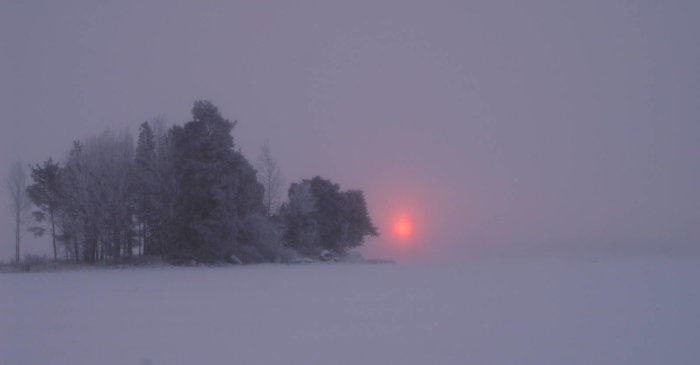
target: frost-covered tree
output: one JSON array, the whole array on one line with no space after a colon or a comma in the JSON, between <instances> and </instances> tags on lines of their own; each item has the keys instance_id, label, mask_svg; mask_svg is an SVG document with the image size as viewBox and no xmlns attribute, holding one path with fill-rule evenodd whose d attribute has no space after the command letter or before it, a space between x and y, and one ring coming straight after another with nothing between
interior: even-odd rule
<instances>
[{"instance_id":1,"label":"frost-covered tree","mask_svg":"<svg viewBox=\"0 0 700 365\"><path fill-rule=\"evenodd\" d=\"M245 216L242 220L239 232L239 239L240 245L236 251L236 256L243 262L289 262L295 255L293 250L284 246L284 242L282 236L282 227L276 222L270 219L263 214L258 213Z\"/></svg>"},{"instance_id":2,"label":"frost-covered tree","mask_svg":"<svg viewBox=\"0 0 700 365\"><path fill-rule=\"evenodd\" d=\"M278 163L273 157L271 153L267 142L262 146L256 165L259 178L265 189L264 201L266 214L269 217L276 212L279 206L282 195L282 177L281 170Z\"/></svg>"},{"instance_id":3,"label":"frost-covered tree","mask_svg":"<svg viewBox=\"0 0 700 365\"><path fill-rule=\"evenodd\" d=\"M32 212L38 224L47 220L51 233L54 260L57 260L57 246L56 239L57 235L56 220L62 197L61 190L60 166L50 158L41 165L38 164L31 168L31 175L33 182L27 189L27 193L34 205L38 207L38 211ZM39 235L43 234L44 229L41 227L31 227L32 231Z\"/></svg>"},{"instance_id":4,"label":"frost-covered tree","mask_svg":"<svg viewBox=\"0 0 700 365\"><path fill-rule=\"evenodd\" d=\"M136 147L129 133L105 133L74 144L62 166L50 160L31 169L34 182L27 191L39 209L35 214L38 221L50 223L56 259L60 243L67 258L89 263L119 258L136 253L205 262L243 262L288 261L295 257L294 249L310 255L329 250L339 254L362 243L365 236L378 234L368 215L364 197L360 191L340 191L338 185L318 177L290 186L289 202L282 205L279 214L274 214L279 203L280 169L266 145L258 158L258 171L235 146L231 132L235 125L221 115L216 107L207 101L196 101L192 109L192 120L183 125L168 129L162 117L141 124ZM44 227L33 227L36 233L43 231Z\"/></svg>"},{"instance_id":5,"label":"frost-covered tree","mask_svg":"<svg viewBox=\"0 0 700 365\"><path fill-rule=\"evenodd\" d=\"M95 220L98 243L96 260L132 255L135 236L133 222L135 203L134 172L134 149L133 138L128 132L112 133L108 131L95 138L89 139L86 143L86 147L91 175L90 187L95 196L89 201L96 214Z\"/></svg>"},{"instance_id":6,"label":"frost-covered tree","mask_svg":"<svg viewBox=\"0 0 700 365\"><path fill-rule=\"evenodd\" d=\"M340 255L344 254L348 249L361 245L367 235L377 236L378 232L371 222L362 192L358 190L340 191L339 185L317 176L310 180L304 180L300 183L291 184L288 195L289 201L281 208L281 215L285 225L284 239L289 246L307 254L314 255L325 249Z\"/></svg>"},{"instance_id":7,"label":"frost-covered tree","mask_svg":"<svg viewBox=\"0 0 700 365\"><path fill-rule=\"evenodd\" d=\"M61 239L66 245L71 247L75 259L90 262L132 255L133 249L134 235L133 222L135 199L133 183L134 179L134 155L133 140L127 132L118 134L106 132L99 136L89 139L85 143L76 142L61 173L65 202L62 206L63 232Z\"/></svg>"},{"instance_id":8,"label":"frost-covered tree","mask_svg":"<svg viewBox=\"0 0 700 365\"><path fill-rule=\"evenodd\" d=\"M11 164L9 172L6 179L6 186L10 200L9 201L9 206L12 217L15 230L15 261L19 263L20 257L20 246L22 227L31 206L30 199L26 193L27 179L26 173L23 165L21 161L16 161Z\"/></svg>"}]
</instances>

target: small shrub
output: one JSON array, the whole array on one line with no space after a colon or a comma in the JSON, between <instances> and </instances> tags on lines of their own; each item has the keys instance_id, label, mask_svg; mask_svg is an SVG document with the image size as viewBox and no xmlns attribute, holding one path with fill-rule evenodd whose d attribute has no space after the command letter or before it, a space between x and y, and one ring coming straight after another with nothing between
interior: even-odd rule
<instances>
[{"instance_id":1,"label":"small shrub","mask_svg":"<svg viewBox=\"0 0 700 365\"><path fill-rule=\"evenodd\" d=\"M21 262L17 263L13 263L16 271L30 272L31 271L41 271L52 270L56 268L55 262L49 258L45 256L38 255L32 254L26 254Z\"/></svg>"}]
</instances>

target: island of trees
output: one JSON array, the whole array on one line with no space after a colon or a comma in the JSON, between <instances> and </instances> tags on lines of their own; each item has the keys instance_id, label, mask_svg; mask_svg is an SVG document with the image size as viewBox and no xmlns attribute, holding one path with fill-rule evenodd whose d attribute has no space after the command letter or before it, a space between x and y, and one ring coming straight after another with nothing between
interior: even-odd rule
<instances>
[{"instance_id":1,"label":"island of trees","mask_svg":"<svg viewBox=\"0 0 700 365\"><path fill-rule=\"evenodd\" d=\"M35 208L31 213L33 224L29 229L35 234L51 236L53 259L84 263L113 262L136 256L160 257L172 263L226 263L292 262L301 258L337 258L363 243L365 236L379 234L369 216L362 190L340 190L339 185L318 176L290 184L285 202L280 204L281 186L279 168L265 145L256 167L235 147L232 131L236 124L224 118L209 101L196 101L192 109L192 120L181 126L165 127L164 123L142 123L136 143L128 133L107 132L87 140L74 142L65 161L58 163L51 159L30 167L31 180L23 193L21 180L14 185L18 203L13 209L16 213L16 258L19 262L21 214L31 205L20 200L27 198ZM22 172L11 172L9 182L17 175Z\"/></svg>"}]
</instances>

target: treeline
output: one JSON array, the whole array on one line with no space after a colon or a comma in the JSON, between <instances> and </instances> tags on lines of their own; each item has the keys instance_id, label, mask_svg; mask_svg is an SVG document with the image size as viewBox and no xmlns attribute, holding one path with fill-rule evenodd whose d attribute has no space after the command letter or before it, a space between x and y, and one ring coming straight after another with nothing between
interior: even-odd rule
<instances>
[{"instance_id":1,"label":"treeline","mask_svg":"<svg viewBox=\"0 0 700 365\"><path fill-rule=\"evenodd\" d=\"M318 176L292 184L288 191L288 201L279 206L275 203L279 172L268 152L263 158L262 176L236 147L231 133L236 123L223 118L216 107L207 101L196 101L192 109L192 121L167 129L163 123L142 123L136 143L128 133L105 133L81 142L75 141L63 164L49 160L31 167L32 182L27 188L27 194L38 209L32 213L37 224L29 229L38 235L50 234L54 258L89 263L112 260L137 255L159 256L176 263L197 262L288 262L302 257L341 256L349 249L361 245L366 235L378 235L367 212L363 193L357 190L341 191L338 185Z\"/></svg>"}]
</instances>

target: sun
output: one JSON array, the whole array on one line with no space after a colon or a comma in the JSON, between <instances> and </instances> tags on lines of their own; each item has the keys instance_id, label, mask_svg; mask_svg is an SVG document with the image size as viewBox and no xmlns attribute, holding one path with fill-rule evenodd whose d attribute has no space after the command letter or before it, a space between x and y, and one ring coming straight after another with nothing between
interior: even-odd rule
<instances>
[{"instance_id":1,"label":"sun","mask_svg":"<svg viewBox=\"0 0 700 365\"><path fill-rule=\"evenodd\" d=\"M393 226L393 231L396 236L401 239L406 239L410 238L413 232L413 226L411 220L404 216L400 216L395 219Z\"/></svg>"}]
</instances>

